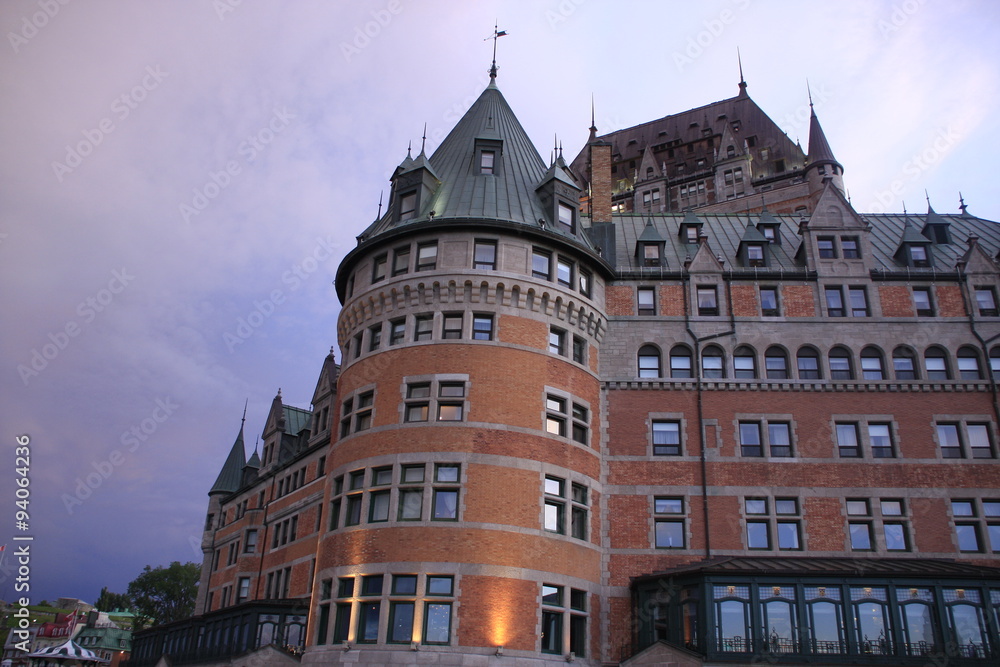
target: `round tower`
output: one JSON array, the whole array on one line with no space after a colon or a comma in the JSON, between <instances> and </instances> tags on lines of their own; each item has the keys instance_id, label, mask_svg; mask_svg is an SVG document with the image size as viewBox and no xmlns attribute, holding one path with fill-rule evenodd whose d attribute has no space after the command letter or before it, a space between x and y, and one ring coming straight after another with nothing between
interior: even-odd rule
<instances>
[{"instance_id":1,"label":"round tower","mask_svg":"<svg viewBox=\"0 0 1000 667\"><path fill-rule=\"evenodd\" d=\"M489 85L432 156L407 157L393 175L389 210L358 237L359 244L339 266L336 285L343 308L337 325L342 357L338 391L338 435L331 449L326 521L321 533L312 628L306 663L413 664L412 651L515 657L540 664L600 664L601 523L600 396L596 352L605 330L604 282L611 272L578 220L579 189L561 156L546 167L492 79Z\"/></svg>"}]
</instances>

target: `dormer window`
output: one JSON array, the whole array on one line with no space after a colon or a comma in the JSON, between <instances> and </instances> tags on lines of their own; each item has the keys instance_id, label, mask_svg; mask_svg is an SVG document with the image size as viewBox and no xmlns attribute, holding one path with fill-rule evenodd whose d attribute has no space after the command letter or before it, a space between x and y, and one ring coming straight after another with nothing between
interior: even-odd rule
<instances>
[{"instance_id":1,"label":"dormer window","mask_svg":"<svg viewBox=\"0 0 1000 667\"><path fill-rule=\"evenodd\" d=\"M909 250L910 264L914 267L927 267L930 265L926 247L919 245L910 245Z\"/></svg>"},{"instance_id":2,"label":"dormer window","mask_svg":"<svg viewBox=\"0 0 1000 667\"><path fill-rule=\"evenodd\" d=\"M842 255L844 259L859 259L861 255L858 237L841 237L840 242Z\"/></svg>"},{"instance_id":3,"label":"dormer window","mask_svg":"<svg viewBox=\"0 0 1000 667\"><path fill-rule=\"evenodd\" d=\"M683 228L684 232L685 241L688 243L697 243L698 239L699 230L697 226L690 225Z\"/></svg>"},{"instance_id":4,"label":"dormer window","mask_svg":"<svg viewBox=\"0 0 1000 667\"><path fill-rule=\"evenodd\" d=\"M410 192L402 195L401 196L399 201L400 205L399 221L403 221L411 219L416 216L417 192Z\"/></svg>"},{"instance_id":5,"label":"dormer window","mask_svg":"<svg viewBox=\"0 0 1000 667\"><path fill-rule=\"evenodd\" d=\"M777 233L777 228L773 225L759 225L758 229L764 237L770 243L780 243Z\"/></svg>"},{"instance_id":6,"label":"dormer window","mask_svg":"<svg viewBox=\"0 0 1000 667\"><path fill-rule=\"evenodd\" d=\"M751 267L763 267L766 265L764 255L764 249L762 245L758 244L747 244L746 248L747 256L747 265Z\"/></svg>"},{"instance_id":7,"label":"dormer window","mask_svg":"<svg viewBox=\"0 0 1000 667\"><path fill-rule=\"evenodd\" d=\"M481 154L480 159L480 173L494 175L494 169L496 153L493 151L484 150Z\"/></svg>"},{"instance_id":8,"label":"dormer window","mask_svg":"<svg viewBox=\"0 0 1000 667\"><path fill-rule=\"evenodd\" d=\"M575 235L575 208L562 202L558 202L558 222L565 229L563 230Z\"/></svg>"},{"instance_id":9,"label":"dormer window","mask_svg":"<svg viewBox=\"0 0 1000 667\"><path fill-rule=\"evenodd\" d=\"M650 244L643 244L643 266L660 266L661 262L660 246L657 244L648 243Z\"/></svg>"}]
</instances>

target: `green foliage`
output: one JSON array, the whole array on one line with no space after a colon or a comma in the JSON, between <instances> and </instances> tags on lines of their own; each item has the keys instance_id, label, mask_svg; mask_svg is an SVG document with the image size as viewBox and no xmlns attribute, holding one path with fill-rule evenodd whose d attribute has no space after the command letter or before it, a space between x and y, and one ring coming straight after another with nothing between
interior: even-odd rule
<instances>
[{"instance_id":1,"label":"green foliage","mask_svg":"<svg viewBox=\"0 0 1000 667\"><path fill-rule=\"evenodd\" d=\"M130 600L128 595L109 592L107 587L102 587L99 598L95 601L94 606L100 611L110 612L119 609L126 610L130 605Z\"/></svg>"},{"instance_id":2,"label":"green foliage","mask_svg":"<svg viewBox=\"0 0 1000 667\"><path fill-rule=\"evenodd\" d=\"M128 585L127 593L135 618L134 630L139 630L145 627L181 620L192 615L196 599L197 587L200 575L200 565L192 562L182 564L175 560L166 568L159 566L155 568L147 565L141 574Z\"/></svg>"}]
</instances>

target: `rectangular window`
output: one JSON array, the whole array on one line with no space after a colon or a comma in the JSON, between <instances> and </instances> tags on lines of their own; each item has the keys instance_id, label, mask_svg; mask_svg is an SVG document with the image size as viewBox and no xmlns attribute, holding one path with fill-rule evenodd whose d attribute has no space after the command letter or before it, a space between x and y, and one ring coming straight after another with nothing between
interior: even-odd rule
<instances>
[{"instance_id":1,"label":"rectangular window","mask_svg":"<svg viewBox=\"0 0 1000 667\"><path fill-rule=\"evenodd\" d=\"M484 151L481 152L480 159L480 173L494 175L494 167L496 155L494 151Z\"/></svg>"},{"instance_id":2,"label":"rectangular window","mask_svg":"<svg viewBox=\"0 0 1000 667\"><path fill-rule=\"evenodd\" d=\"M852 317L866 317L870 315L868 305L866 291L864 287L849 287L848 294Z\"/></svg>"},{"instance_id":3,"label":"rectangular window","mask_svg":"<svg viewBox=\"0 0 1000 667\"><path fill-rule=\"evenodd\" d=\"M890 425L882 423L872 423L868 425L868 431L872 457L875 458L893 458L895 455L891 435Z\"/></svg>"},{"instance_id":4,"label":"rectangular window","mask_svg":"<svg viewBox=\"0 0 1000 667\"><path fill-rule=\"evenodd\" d=\"M760 293L761 311L763 316L776 316L780 315L778 300L778 292L776 287L760 287Z\"/></svg>"},{"instance_id":5,"label":"rectangular window","mask_svg":"<svg viewBox=\"0 0 1000 667\"><path fill-rule=\"evenodd\" d=\"M575 233L575 212L573 207L561 202L558 205L558 222L564 229L570 233Z\"/></svg>"},{"instance_id":6,"label":"rectangular window","mask_svg":"<svg viewBox=\"0 0 1000 667\"><path fill-rule=\"evenodd\" d=\"M935 315L933 302L931 288L927 287L914 287L912 291L916 315L920 317L930 317Z\"/></svg>"},{"instance_id":7,"label":"rectangular window","mask_svg":"<svg viewBox=\"0 0 1000 667\"><path fill-rule=\"evenodd\" d=\"M496 270L497 245L496 241L486 240L476 240L474 246L474 268L478 270Z\"/></svg>"},{"instance_id":8,"label":"rectangular window","mask_svg":"<svg viewBox=\"0 0 1000 667\"><path fill-rule=\"evenodd\" d=\"M790 424L786 422L768 422L767 426L768 430L768 442L770 450L771 457L788 457L792 456L792 451L790 431Z\"/></svg>"},{"instance_id":9,"label":"rectangular window","mask_svg":"<svg viewBox=\"0 0 1000 667\"><path fill-rule=\"evenodd\" d=\"M860 247L858 237L842 237L840 239L842 255L844 259L859 259L861 256Z\"/></svg>"},{"instance_id":10,"label":"rectangular window","mask_svg":"<svg viewBox=\"0 0 1000 667\"><path fill-rule=\"evenodd\" d=\"M993 458L992 442L990 438L989 429L987 424L976 424L970 423L966 425L968 437L968 441L971 458Z\"/></svg>"},{"instance_id":11,"label":"rectangular window","mask_svg":"<svg viewBox=\"0 0 1000 667\"><path fill-rule=\"evenodd\" d=\"M400 248L397 248L394 253L392 272L393 276L404 274L409 271L410 248L408 246Z\"/></svg>"},{"instance_id":12,"label":"rectangular window","mask_svg":"<svg viewBox=\"0 0 1000 667\"><path fill-rule=\"evenodd\" d=\"M452 521L457 520L458 496L459 493L457 489L439 489L435 488L433 491L432 502L432 520L448 520Z\"/></svg>"},{"instance_id":13,"label":"rectangular window","mask_svg":"<svg viewBox=\"0 0 1000 667\"><path fill-rule=\"evenodd\" d=\"M677 497L656 497L654 501L655 529L654 538L655 548L672 548L681 549L685 548L685 522L683 518L685 513L683 498Z\"/></svg>"},{"instance_id":14,"label":"rectangular window","mask_svg":"<svg viewBox=\"0 0 1000 667\"><path fill-rule=\"evenodd\" d=\"M858 518L871 518L870 502L866 499L847 499L848 531L852 550L859 551L868 551L873 550L872 525L870 520L858 520Z\"/></svg>"},{"instance_id":15,"label":"rectangular window","mask_svg":"<svg viewBox=\"0 0 1000 667\"><path fill-rule=\"evenodd\" d=\"M838 423L836 426L836 435L838 444L839 456L842 458L859 458L861 454L858 435L858 427L856 423Z\"/></svg>"},{"instance_id":16,"label":"rectangular window","mask_svg":"<svg viewBox=\"0 0 1000 667\"><path fill-rule=\"evenodd\" d=\"M844 317L846 314L844 307L842 291L840 287L825 287L825 294L828 316L833 317Z\"/></svg>"},{"instance_id":17,"label":"rectangular window","mask_svg":"<svg viewBox=\"0 0 1000 667\"><path fill-rule=\"evenodd\" d=\"M681 454L680 431L680 421L652 421L652 432L653 454L659 456L677 456Z\"/></svg>"},{"instance_id":18,"label":"rectangular window","mask_svg":"<svg viewBox=\"0 0 1000 667\"><path fill-rule=\"evenodd\" d=\"M698 314L704 316L711 316L719 314L719 310L717 294L717 290L714 285L709 287L698 287L697 292Z\"/></svg>"},{"instance_id":19,"label":"rectangular window","mask_svg":"<svg viewBox=\"0 0 1000 667\"><path fill-rule=\"evenodd\" d=\"M741 450L742 457L763 457L763 450L761 442L761 436L760 423L756 422L740 422L739 427Z\"/></svg>"},{"instance_id":20,"label":"rectangular window","mask_svg":"<svg viewBox=\"0 0 1000 667\"><path fill-rule=\"evenodd\" d=\"M418 249L416 271L427 271L436 269L438 248L437 241L430 243L423 243L418 245Z\"/></svg>"},{"instance_id":21,"label":"rectangular window","mask_svg":"<svg viewBox=\"0 0 1000 667\"><path fill-rule=\"evenodd\" d=\"M433 322L433 315L418 315L415 317L414 334L414 341L418 341L431 340L432 336Z\"/></svg>"},{"instance_id":22,"label":"rectangular window","mask_svg":"<svg viewBox=\"0 0 1000 667\"><path fill-rule=\"evenodd\" d=\"M485 314L473 314L473 331L472 336L474 340L484 340L488 341L493 339L493 316Z\"/></svg>"},{"instance_id":23,"label":"rectangular window","mask_svg":"<svg viewBox=\"0 0 1000 667\"><path fill-rule=\"evenodd\" d=\"M400 197L400 213L399 220L403 221L414 218L416 215L417 196L415 192L405 194Z\"/></svg>"},{"instance_id":24,"label":"rectangular window","mask_svg":"<svg viewBox=\"0 0 1000 667\"><path fill-rule=\"evenodd\" d=\"M461 313L452 313L443 315L442 332L442 339L460 339L462 336L464 315Z\"/></svg>"},{"instance_id":25,"label":"rectangular window","mask_svg":"<svg viewBox=\"0 0 1000 667\"><path fill-rule=\"evenodd\" d=\"M590 272L581 268L578 273L579 287L579 291L583 296L590 297L591 293L592 275Z\"/></svg>"},{"instance_id":26,"label":"rectangular window","mask_svg":"<svg viewBox=\"0 0 1000 667\"><path fill-rule=\"evenodd\" d=\"M398 319L390 322L390 332L389 345L391 346L400 344L404 341L405 335L405 319Z\"/></svg>"},{"instance_id":27,"label":"rectangular window","mask_svg":"<svg viewBox=\"0 0 1000 667\"><path fill-rule=\"evenodd\" d=\"M533 251L532 258L532 276L540 279L547 280L551 280L551 254L547 251L535 248Z\"/></svg>"},{"instance_id":28,"label":"rectangular window","mask_svg":"<svg viewBox=\"0 0 1000 667\"><path fill-rule=\"evenodd\" d=\"M655 301L655 293L653 288L638 288L637 293L637 299L638 315L643 316L651 316L656 314Z\"/></svg>"},{"instance_id":29,"label":"rectangular window","mask_svg":"<svg viewBox=\"0 0 1000 667\"><path fill-rule=\"evenodd\" d=\"M836 252L834 237L817 237L817 245L820 259L833 259L837 257Z\"/></svg>"},{"instance_id":30,"label":"rectangular window","mask_svg":"<svg viewBox=\"0 0 1000 667\"><path fill-rule=\"evenodd\" d=\"M550 353L565 356L566 352L566 332L558 328L552 327L549 332L548 347Z\"/></svg>"},{"instance_id":31,"label":"rectangular window","mask_svg":"<svg viewBox=\"0 0 1000 667\"><path fill-rule=\"evenodd\" d=\"M372 283L374 283L385 279L387 274L387 255L384 254L377 257L373 260L373 266Z\"/></svg>"},{"instance_id":32,"label":"rectangular window","mask_svg":"<svg viewBox=\"0 0 1000 667\"><path fill-rule=\"evenodd\" d=\"M450 641L451 619L451 602L426 602L425 607L423 644L447 645Z\"/></svg>"},{"instance_id":33,"label":"rectangular window","mask_svg":"<svg viewBox=\"0 0 1000 667\"><path fill-rule=\"evenodd\" d=\"M369 345L368 347L369 351L374 351L378 349L381 343L382 327L381 323L374 326L369 329Z\"/></svg>"},{"instance_id":34,"label":"rectangular window","mask_svg":"<svg viewBox=\"0 0 1000 667\"><path fill-rule=\"evenodd\" d=\"M978 310L980 316L998 316L998 312L996 294L995 290L991 287L975 287L975 297Z\"/></svg>"},{"instance_id":35,"label":"rectangular window","mask_svg":"<svg viewBox=\"0 0 1000 667\"><path fill-rule=\"evenodd\" d=\"M573 361L577 363L584 364L586 363L586 358L587 344L585 339L574 335L573 338Z\"/></svg>"},{"instance_id":36,"label":"rectangular window","mask_svg":"<svg viewBox=\"0 0 1000 667\"><path fill-rule=\"evenodd\" d=\"M558 283L570 288L573 286L573 263L560 256L557 259L556 266L557 270L556 274Z\"/></svg>"},{"instance_id":37,"label":"rectangular window","mask_svg":"<svg viewBox=\"0 0 1000 667\"><path fill-rule=\"evenodd\" d=\"M947 423L937 424L936 427L942 458L963 458L963 453L959 433L959 429L958 424Z\"/></svg>"},{"instance_id":38,"label":"rectangular window","mask_svg":"<svg viewBox=\"0 0 1000 667\"><path fill-rule=\"evenodd\" d=\"M765 263L763 246L759 244L748 244L746 247L748 266L753 267L764 267Z\"/></svg>"},{"instance_id":39,"label":"rectangular window","mask_svg":"<svg viewBox=\"0 0 1000 667\"><path fill-rule=\"evenodd\" d=\"M384 522L388 521L389 517L390 495L389 491L372 492L369 497L369 523Z\"/></svg>"}]
</instances>

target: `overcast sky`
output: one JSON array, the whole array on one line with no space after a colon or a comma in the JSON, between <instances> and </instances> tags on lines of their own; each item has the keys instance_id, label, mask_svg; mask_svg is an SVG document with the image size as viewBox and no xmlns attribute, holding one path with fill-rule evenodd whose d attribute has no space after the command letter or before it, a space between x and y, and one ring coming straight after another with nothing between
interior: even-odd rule
<instances>
[{"instance_id":1,"label":"overcast sky","mask_svg":"<svg viewBox=\"0 0 1000 667\"><path fill-rule=\"evenodd\" d=\"M209 490L238 432L246 399L248 456L278 387L289 404L308 408L321 363L333 344L339 305L331 283L338 263L377 213L379 197L411 141L418 148L425 122L430 152L487 84L494 20L510 34L499 41L500 88L546 161L557 134L569 161L587 138L593 94L599 131L611 131L733 96L738 92L737 46L751 97L794 138L807 145L807 82L856 209L925 212L925 188L937 212L957 212L960 190L973 215L998 220L996 114L1000 92L1000 2L947 0L816 3L738 0L693 3L556 0L480 3L403 0L273 3L226 0L138 2L7 0L0 4L0 111L0 427L0 542L12 553L15 535L31 535L31 601L67 596L93 602L103 585L121 593L144 566L197 560ZM29 530L15 526L15 438L30 436ZM16 598L10 568L0 576L0 598Z\"/></svg>"}]
</instances>

